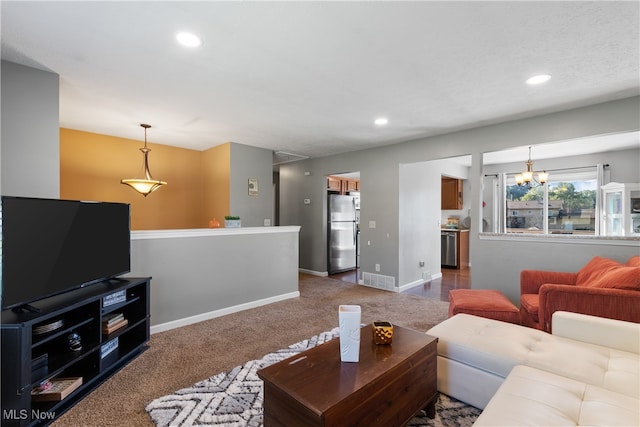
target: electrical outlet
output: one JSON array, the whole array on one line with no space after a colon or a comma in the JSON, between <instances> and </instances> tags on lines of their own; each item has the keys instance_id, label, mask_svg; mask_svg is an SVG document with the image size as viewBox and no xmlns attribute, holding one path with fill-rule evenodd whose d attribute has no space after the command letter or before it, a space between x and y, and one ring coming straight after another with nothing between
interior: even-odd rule
<instances>
[{"instance_id":1,"label":"electrical outlet","mask_svg":"<svg viewBox=\"0 0 640 427\"><path fill-rule=\"evenodd\" d=\"M264 218L263 225L266 226L271 226L271 220L267 218L265 220Z\"/></svg>"},{"instance_id":2,"label":"electrical outlet","mask_svg":"<svg viewBox=\"0 0 640 427\"><path fill-rule=\"evenodd\" d=\"M375 264L375 270L376 272L380 272L380 264Z\"/></svg>"},{"instance_id":3,"label":"electrical outlet","mask_svg":"<svg viewBox=\"0 0 640 427\"><path fill-rule=\"evenodd\" d=\"M424 261L420 261L419 263L419 267L423 267L425 266L425 262Z\"/></svg>"}]
</instances>

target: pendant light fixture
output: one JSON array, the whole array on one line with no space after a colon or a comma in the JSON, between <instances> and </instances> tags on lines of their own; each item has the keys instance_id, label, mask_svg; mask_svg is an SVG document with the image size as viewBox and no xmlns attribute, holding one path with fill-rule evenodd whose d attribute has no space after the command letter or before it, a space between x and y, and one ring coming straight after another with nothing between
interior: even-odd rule
<instances>
[{"instance_id":1,"label":"pendant light fixture","mask_svg":"<svg viewBox=\"0 0 640 427\"><path fill-rule=\"evenodd\" d=\"M546 171L539 172L538 171L534 177L533 165L533 161L531 159L531 146L529 146L529 157L527 163L526 161L527 170L515 176L515 179L518 186L524 185L530 188L532 181L536 185L541 185L546 183L548 179L549 175Z\"/></svg>"},{"instance_id":2,"label":"pendant light fixture","mask_svg":"<svg viewBox=\"0 0 640 427\"><path fill-rule=\"evenodd\" d=\"M140 124L140 126L144 128L145 137L144 142L144 147L139 149L143 154L143 167L145 175L145 178L141 179L136 178L128 179L121 179L122 184L128 185L145 197L163 185L167 185L167 182L153 179L150 172L148 162L148 155L151 150L147 146L147 129L151 127L149 124Z\"/></svg>"}]
</instances>

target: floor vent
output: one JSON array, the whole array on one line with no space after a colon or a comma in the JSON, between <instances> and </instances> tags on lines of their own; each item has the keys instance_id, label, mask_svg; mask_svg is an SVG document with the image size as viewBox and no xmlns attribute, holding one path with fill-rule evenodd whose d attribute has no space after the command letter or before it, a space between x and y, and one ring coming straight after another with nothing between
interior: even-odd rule
<instances>
[{"instance_id":1,"label":"floor vent","mask_svg":"<svg viewBox=\"0 0 640 427\"><path fill-rule=\"evenodd\" d=\"M384 290L391 291L397 291L395 284L395 277L365 272L362 272L362 280L361 284L371 287Z\"/></svg>"}]
</instances>

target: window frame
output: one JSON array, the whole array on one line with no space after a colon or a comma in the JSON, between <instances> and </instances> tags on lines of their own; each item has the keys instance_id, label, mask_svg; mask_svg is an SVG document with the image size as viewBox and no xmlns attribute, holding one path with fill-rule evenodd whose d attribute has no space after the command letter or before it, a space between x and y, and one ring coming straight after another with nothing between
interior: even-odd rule
<instances>
[{"instance_id":1,"label":"window frame","mask_svg":"<svg viewBox=\"0 0 640 427\"><path fill-rule=\"evenodd\" d=\"M497 234L507 235L546 236L566 237L573 236L605 237L600 235L601 214L601 186L605 184L602 165L597 165L551 170L550 183L561 183L566 182L571 183L595 180L595 193L594 220L593 233L575 233L573 227L564 232L564 228L554 231L550 231L549 204L549 182L537 185L530 188L542 187L542 199L534 199L541 200L542 212L540 216L542 228L524 228L520 231L510 231L518 228L508 227L509 219L513 217L510 213L519 212L528 212L527 216L523 216L525 225L529 214L533 214L531 209L525 206L521 208L509 209L507 196L509 187L516 186L515 179L516 173L504 172L498 175L500 184L499 198L496 198L495 203L500 205L501 226Z\"/></svg>"}]
</instances>

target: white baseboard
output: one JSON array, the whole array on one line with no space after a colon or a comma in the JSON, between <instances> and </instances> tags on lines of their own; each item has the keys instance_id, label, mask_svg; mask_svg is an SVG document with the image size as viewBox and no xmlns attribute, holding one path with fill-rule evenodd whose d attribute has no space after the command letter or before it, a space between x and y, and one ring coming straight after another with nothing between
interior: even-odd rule
<instances>
[{"instance_id":1,"label":"white baseboard","mask_svg":"<svg viewBox=\"0 0 640 427\"><path fill-rule=\"evenodd\" d=\"M409 289L419 286L436 279L442 278L442 272L438 272L433 274L432 275L430 280L428 280L420 279L400 286L398 292L403 292Z\"/></svg>"},{"instance_id":2,"label":"white baseboard","mask_svg":"<svg viewBox=\"0 0 640 427\"><path fill-rule=\"evenodd\" d=\"M328 276L328 272L321 272L299 268L299 272L302 273L304 273L316 276L324 277Z\"/></svg>"},{"instance_id":3,"label":"white baseboard","mask_svg":"<svg viewBox=\"0 0 640 427\"><path fill-rule=\"evenodd\" d=\"M422 279L421 279L403 285L399 287L398 292L402 292L415 287L423 285L426 281Z\"/></svg>"},{"instance_id":4,"label":"white baseboard","mask_svg":"<svg viewBox=\"0 0 640 427\"><path fill-rule=\"evenodd\" d=\"M300 295L299 291L289 293L250 302L242 304L192 316L189 317L151 326L150 333L153 334L166 331L180 327L189 325L218 317L265 305L284 300L299 297Z\"/></svg>"}]
</instances>

